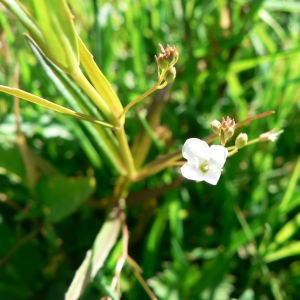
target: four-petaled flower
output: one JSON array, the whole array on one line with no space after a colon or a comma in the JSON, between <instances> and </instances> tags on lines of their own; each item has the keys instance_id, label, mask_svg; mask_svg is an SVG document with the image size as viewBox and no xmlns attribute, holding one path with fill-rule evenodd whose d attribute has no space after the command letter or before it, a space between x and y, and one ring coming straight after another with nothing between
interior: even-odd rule
<instances>
[{"instance_id":1,"label":"four-petaled flower","mask_svg":"<svg viewBox=\"0 0 300 300\"><path fill-rule=\"evenodd\" d=\"M183 146L182 151L183 157L187 159L187 163L184 164L181 168L181 172L184 177L190 180L194 180L198 182L203 180L213 185L216 185L220 177L222 168L226 160L228 154L228 150L224 147L219 145L212 145L210 148L206 142L196 138L192 138L187 140Z\"/></svg>"}]
</instances>

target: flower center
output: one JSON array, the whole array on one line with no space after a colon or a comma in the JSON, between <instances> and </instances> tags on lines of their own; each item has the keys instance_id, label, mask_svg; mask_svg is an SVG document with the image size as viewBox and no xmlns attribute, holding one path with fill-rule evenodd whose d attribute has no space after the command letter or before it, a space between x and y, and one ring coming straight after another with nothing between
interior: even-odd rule
<instances>
[{"instance_id":1,"label":"flower center","mask_svg":"<svg viewBox=\"0 0 300 300\"><path fill-rule=\"evenodd\" d=\"M199 170L200 170L204 173L206 173L209 169L209 167L207 161L206 161L199 166Z\"/></svg>"}]
</instances>

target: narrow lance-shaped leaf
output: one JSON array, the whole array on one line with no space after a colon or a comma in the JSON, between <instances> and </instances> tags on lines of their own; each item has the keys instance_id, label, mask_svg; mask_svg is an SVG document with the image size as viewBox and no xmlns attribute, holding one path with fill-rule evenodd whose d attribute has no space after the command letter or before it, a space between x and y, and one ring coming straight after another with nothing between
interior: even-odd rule
<instances>
[{"instance_id":1,"label":"narrow lance-shaped leaf","mask_svg":"<svg viewBox=\"0 0 300 300\"><path fill-rule=\"evenodd\" d=\"M90 274L89 270L92 251L91 250L87 251L86 256L84 260L81 265L76 272L72 282L66 294L65 295L65 300L77 300L83 292L85 287L90 281Z\"/></svg>"},{"instance_id":2,"label":"narrow lance-shaped leaf","mask_svg":"<svg viewBox=\"0 0 300 300\"><path fill-rule=\"evenodd\" d=\"M75 117L79 119L91 122L108 127L113 128L114 126L110 124L103 121L101 121L96 118L80 113L74 111L44 99L29 93L23 91L19 89L9 87L0 85L0 91L4 92L11 95L21 98L28 101L56 111L62 113Z\"/></svg>"},{"instance_id":3,"label":"narrow lance-shaped leaf","mask_svg":"<svg viewBox=\"0 0 300 300\"><path fill-rule=\"evenodd\" d=\"M123 107L119 99L108 81L95 62L92 55L86 47L78 35L78 39L80 54L80 61L88 75L95 88L100 95L106 102L109 106L116 117L120 116L123 110Z\"/></svg>"}]
</instances>

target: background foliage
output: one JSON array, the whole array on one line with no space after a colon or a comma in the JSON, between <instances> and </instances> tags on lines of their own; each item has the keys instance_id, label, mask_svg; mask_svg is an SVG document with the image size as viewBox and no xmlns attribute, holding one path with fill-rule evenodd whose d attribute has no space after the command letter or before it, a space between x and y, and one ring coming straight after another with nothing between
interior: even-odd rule
<instances>
[{"instance_id":1,"label":"background foliage","mask_svg":"<svg viewBox=\"0 0 300 300\"><path fill-rule=\"evenodd\" d=\"M261 0L211 1L81 1L71 0L69 4L75 16L76 29L95 57L96 62L112 84L124 105L156 83L156 70L154 55L158 53L158 43L178 45L180 53L176 79L167 100L161 100L162 118L153 134L154 142L147 160L181 147L186 139L192 137L202 138L210 133L210 121L229 115L238 121L264 111L275 110L276 114L256 121L240 129L252 139L273 128L285 130L277 142L256 144L241 150L226 162L221 179L217 186L183 181L177 168L170 168L132 186L127 202L127 223L130 231L129 254L143 269L142 275L159 299L277 299L296 299L300 292L300 267L299 216L300 192L298 183L300 168L299 148L300 139L299 88L300 42L300 4L296 1L265 1ZM80 122L21 100L21 130L30 148L25 155L17 144L23 136L16 129L12 97L0 95L0 299L62 299L80 265L103 223L110 206L109 199L117 176L91 132ZM0 19L1 29L0 84L15 86L64 106L67 102L60 91L49 79L26 43L20 23L1 5ZM106 295L122 245L120 241L81 299L94 299ZM121 287L124 299L143 299L147 297L137 280L132 266L126 263L122 273ZM150 108L151 97L128 113L126 128L130 142L143 126L144 116ZM33 160L38 172L28 173Z\"/></svg>"}]
</instances>

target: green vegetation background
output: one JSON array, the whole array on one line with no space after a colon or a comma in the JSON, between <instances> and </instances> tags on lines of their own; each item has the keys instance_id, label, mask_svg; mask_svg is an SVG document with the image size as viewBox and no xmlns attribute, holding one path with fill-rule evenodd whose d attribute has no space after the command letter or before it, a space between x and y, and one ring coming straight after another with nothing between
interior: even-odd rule
<instances>
[{"instance_id":1,"label":"green vegetation background","mask_svg":"<svg viewBox=\"0 0 300 300\"><path fill-rule=\"evenodd\" d=\"M183 181L177 168L170 168L133 186L128 200L127 219L130 232L129 254L143 269L143 276L159 299L242 299L296 299L300 293L300 216L299 212L300 134L300 4L296 1L242 1L201 1L197 0L149 1L72 1L68 1L74 14L77 31L94 55L98 65L113 85L123 103L127 103L152 86L157 76L154 55L159 53L158 43L175 45L179 47L180 57L177 67L177 76L164 107L162 119L155 132L156 139L147 161L181 147L186 139L192 137L202 138L210 133L210 122L228 115L238 121L250 116L274 109L275 114L240 128L252 139L273 128L286 130L275 143L262 143L249 146L227 160L218 186ZM41 178L33 195L28 188L25 167L16 143L17 139L12 97L0 94L0 299L62 299L74 275L92 244L105 219L109 206L107 198L111 195L116 177L112 168L101 154L92 155L91 148L97 149L97 144L79 122L24 101L20 102L21 128L31 149L30 154L51 176L52 172L63 177L63 181ZM26 43L21 25L1 5L0 18L0 84L13 86L19 73L19 88L61 104L66 104L60 92L49 80ZM54 202L63 190L75 190L90 196L75 212L48 219L45 204ZM98 299L105 294L105 286L110 284L114 270L115 258L112 254L82 299ZM147 299L130 266L126 264L122 272L123 299ZM129 112L126 127L130 141L142 126L141 119L147 111L147 104L153 95ZM97 183L95 190L84 190L84 181L95 175ZM67 203L73 203L77 200L70 197ZM43 195L42 202L36 195Z\"/></svg>"}]
</instances>

